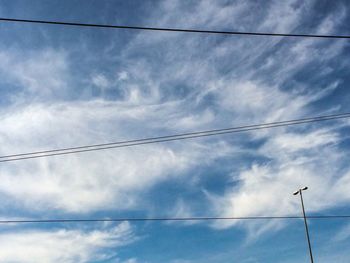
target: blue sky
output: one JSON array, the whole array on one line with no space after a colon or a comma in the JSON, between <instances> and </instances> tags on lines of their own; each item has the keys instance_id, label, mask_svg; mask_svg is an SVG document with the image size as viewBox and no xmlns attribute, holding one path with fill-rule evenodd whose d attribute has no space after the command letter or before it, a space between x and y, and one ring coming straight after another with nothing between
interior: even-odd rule
<instances>
[{"instance_id":1,"label":"blue sky","mask_svg":"<svg viewBox=\"0 0 350 263\"><path fill-rule=\"evenodd\" d=\"M348 84L350 68L348 57L350 50L349 40L253 37L80 28L48 25L13 24L2 22L0 28L0 155L163 135L348 112L350 95ZM143 217L234 216L285 216L301 214L299 200L291 193L303 185L310 186L304 196L307 210L309 214L350 214L349 119L230 135L65 156L4 163L0 167L0 218L5 219ZM5 225L0 227L0 262L106 262L129 263L152 262L193 263L202 262L309 262L302 220L276 220L246 221L238 220L194 223L131 222L100 224L51 224ZM3 0L0 4L0 17L144 26L286 33L339 34L349 35L349 4L345 1L189 1L169 0L161 1ZM349 262L350 221L338 220L309 220L315 260L319 262Z\"/></svg>"}]
</instances>

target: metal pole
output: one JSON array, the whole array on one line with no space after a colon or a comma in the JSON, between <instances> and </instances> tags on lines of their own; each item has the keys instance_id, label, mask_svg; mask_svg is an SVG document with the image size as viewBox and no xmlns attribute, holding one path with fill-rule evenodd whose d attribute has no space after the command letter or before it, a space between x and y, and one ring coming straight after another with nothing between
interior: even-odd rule
<instances>
[{"instance_id":1,"label":"metal pole","mask_svg":"<svg viewBox=\"0 0 350 263\"><path fill-rule=\"evenodd\" d=\"M302 191L301 189L299 190L301 201L303 214L305 226L305 228L308 244L309 251L311 263L314 263L313 258L311 244L310 240L308 227L307 223L307 219L306 218L304 204L302 195Z\"/></svg>"}]
</instances>

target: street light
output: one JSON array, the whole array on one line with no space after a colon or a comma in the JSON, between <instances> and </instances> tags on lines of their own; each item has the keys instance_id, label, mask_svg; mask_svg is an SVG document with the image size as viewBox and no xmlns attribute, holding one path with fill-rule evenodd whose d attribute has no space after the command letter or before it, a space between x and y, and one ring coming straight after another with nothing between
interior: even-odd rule
<instances>
[{"instance_id":1,"label":"street light","mask_svg":"<svg viewBox=\"0 0 350 263\"><path fill-rule=\"evenodd\" d=\"M301 203L302 207L303 216L304 220L305 228L308 244L309 251L311 263L315 262L313 260L312 250L310 241L309 232L308 228L307 221L305 213L304 202L303 203L302 191L304 191L308 189L308 187L304 187L293 193L293 195L297 195L300 194Z\"/></svg>"}]
</instances>

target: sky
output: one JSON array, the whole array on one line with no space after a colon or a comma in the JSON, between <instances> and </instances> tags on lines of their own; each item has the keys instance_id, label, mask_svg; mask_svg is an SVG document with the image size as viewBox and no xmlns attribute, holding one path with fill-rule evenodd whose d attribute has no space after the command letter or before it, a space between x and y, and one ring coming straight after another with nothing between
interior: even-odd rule
<instances>
[{"instance_id":1,"label":"sky","mask_svg":"<svg viewBox=\"0 0 350 263\"><path fill-rule=\"evenodd\" d=\"M0 156L11 154L239 126L349 112L350 41L345 39L330 39L215 35L88 28L0 22ZM0 163L0 219L101 218L136 217L200 217L301 216L300 199L291 193L305 185L310 188L304 194L305 207L309 215L350 215L350 139L350 119L317 123L116 149L4 163ZM276 263L309 262L303 222L300 218L271 220L223 220L199 222L139 222L95 223L14 224L0 225L0 262L104 262L125 263L160 262L183 263L235 262L248 263L267 262ZM225 1L198 0L194 1L166 0L162 1L80 0L1 0L0 17L138 26L306 34L331 34L350 35L350 6L347 0ZM350 262L350 221L346 219L309 219L309 227L315 262Z\"/></svg>"}]
</instances>

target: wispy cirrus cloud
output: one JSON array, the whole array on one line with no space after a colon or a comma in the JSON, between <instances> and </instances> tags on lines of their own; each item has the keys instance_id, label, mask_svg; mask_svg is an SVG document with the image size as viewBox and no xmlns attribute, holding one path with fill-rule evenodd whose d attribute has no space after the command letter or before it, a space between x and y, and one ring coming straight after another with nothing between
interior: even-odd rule
<instances>
[{"instance_id":1,"label":"wispy cirrus cloud","mask_svg":"<svg viewBox=\"0 0 350 263\"><path fill-rule=\"evenodd\" d=\"M229 216L257 216L272 215L276 216L291 215L298 215L300 203L298 199L292 196L292 192L306 185L311 189L305 195L308 212L311 213L341 205L345 205L349 200L349 193L341 190L348 187L349 176L348 172L349 166L345 159L346 153L338 147L342 140L339 134L329 129L316 129L318 130L304 132L282 133L268 139L258 150L264 161L257 162L247 169L242 169L237 176L238 184L228 190L224 196L216 197L211 197L217 205L217 211L220 215ZM269 224L261 223L246 225L255 236L260 234L256 227L267 230L278 229L278 223ZM237 221L215 225L219 227L225 227L237 224Z\"/></svg>"},{"instance_id":2,"label":"wispy cirrus cloud","mask_svg":"<svg viewBox=\"0 0 350 263\"><path fill-rule=\"evenodd\" d=\"M93 70L89 81L103 91L111 88L121 91L114 101L106 100L102 97L69 101L56 100L74 87L70 73L73 66L66 53L49 50L34 52L19 60L21 56L12 52L3 52L2 75L8 74L10 68L19 69L8 75L7 80L22 87L15 100L23 103L15 109L8 108L3 112L2 141L3 154L27 151L38 148L60 147L142 136L145 129L151 134L217 127L250 122L272 121L300 117L311 112L310 105L332 93L337 87L337 80L309 93L309 85L296 82L288 89L284 89L285 82L311 63L329 63L341 53L345 44L341 40L333 43L325 41L320 44L314 40L286 41L279 39L267 39L257 42L255 38L223 38L218 45L214 45L217 39L210 36L179 34L148 34L141 32L121 52L119 58L123 63L123 69L106 72ZM213 155L212 160L223 154L202 152L200 144L191 143L181 146L154 146L115 153L107 152L70 157L70 161L65 163L60 158L3 166L3 193L20 200L29 195L28 205L44 196L43 207L47 208L51 206L69 211L86 211L98 209L101 205L116 204L131 208L136 203L130 192L136 193L168 178L169 174L184 174L199 164L205 154ZM161 3L159 9L164 10L161 20L163 25L175 23L192 27L209 21L208 26L220 26L223 21L230 21L228 27L254 7L258 8L256 3L243 3L224 6L204 1L197 5L189 6L181 2L168 2ZM252 15L246 18L247 24L263 31L278 25L281 30L289 32L303 21L305 13L312 7L312 2L298 5L296 0L283 4L267 6L265 12L259 13L264 23L260 24ZM344 17L346 12L336 10L319 25L319 32L331 32ZM273 133L288 142L292 137L282 130ZM281 25L275 18L274 13L284 13L286 18ZM263 137L268 145L281 142L268 139L271 133L267 132ZM302 143L302 135L293 137L295 144ZM250 143L262 137L251 136ZM197 10L194 17L190 17L191 9ZM177 14L186 11L179 21ZM279 77L271 81L271 73ZM226 66L226 73L222 72L222 65ZM104 184L111 187L104 191ZM269 54L272 47L276 52ZM55 106L48 105L44 99ZM26 105L26 98L31 102ZM288 61L293 61L282 67Z\"/></svg>"},{"instance_id":3,"label":"wispy cirrus cloud","mask_svg":"<svg viewBox=\"0 0 350 263\"><path fill-rule=\"evenodd\" d=\"M0 260L3 262L78 262L92 262L110 259L111 257L115 258L118 253L118 248L132 243L137 240L132 228L128 223L122 223L114 227L109 227L103 230L95 230L91 231L81 230L70 230L62 229L58 230L50 229L45 230L37 229L0 232L0 238L4 243L2 250L0 252ZM136 262L134 258L126 261L119 261L115 259L118 262Z\"/></svg>"},{"instance_id":4,"label":"wispy cirrus cloud","mask_svg":"<svg viewBox=\"0 0 350 263\"><path fill-rule=\"evenodd\" d=\"M348 45L345 41L272 38L213 36L194 34L147 32L136 32L124 46L111 35L97 40L109 47L97 55L91 53L92 40L87 37L84 45L65 43L63 49L55 49L49 45L46 49L32 51L2 48L0 55L0 90L9 103L0 106L0 154L7 154L120 140L281 120L346 110L348 105L324 102L331 96L336 96L343 83L341 77L334 73L347 67L347 63L338 63ZM194 215L198 212L191 206L192 197L182 193L190 191L210 214L228 216L273 215L289 215L299 211L297 201L289 194L305 183L311 188L306 198L308 208L313 213L348 202L349 168L346 161L347 149L341 146L345 139L343 128L349 125L340 121L323 125L313 125L296 128L283 128L246 134L91 153L4 164L0 168L0 193L4 200L3 211L8 206L19 208L22 217L29 211L46 215L71 213L89 216L92 212L105 211L139 210L148 215L150 208L147 204L157 199L157 193L149 194L159 183L186 182L186 187L180 188L175 202L163 208L158 214L183 215ZM316 25L310 22L310 14L314 14L316 1L271 1L266 4L250 1L235 3L206 1L188 2L162 1L144 20L144 25L272 32L309 32L323 34L335 33L348 16L348 9L339 3L323 17L318 16ZM61 239L69 240L77 235L85 245L82 251L89 248L92 234L69 230L49 232L32 230L21 235L27 240L31 236L43 238L52 236L55 242ZM271 229L280 229L285 225L278 223L249 224L234 223L215 227L244 226L251 235L262 234ZM36 241L22 241L20 234L10 233L9 240L24 246ZM212 193L202 181L202 177L222 185ZM232 174L222 178L215 173L220 168L226 168L225 173ZM52 262L61 260L47 246ZM205 175L193 174L198 167L205 171ZM337 189L325 199L326 189ZM92 250L88 262L98 252ZM71 256L72 260L80 257L80 252ZM242 158L242 148L247 148ZM192 189L188 186L194 181Z\"/></svg>"},{"instance_id":5,"label":"wispy cirrus cloud","mask_svg":"<svg viewBox=\"0 0 350 263\"><path fill-rule=\"evenodd\" d=\"M1 175L3 182L1 192L23 204L28 208L33 206L37 209L58 209L73 212L77 212L117 208L122 209L139 207L143 203L137 202L139 194L148 190L151 186L168 178L184 175L188 170L199 165L198 162L204 163L211 162L227 152L215 152L208 154L204 147L195 142L189 142L185 145L180 144L170 147L163 145L154 145L143 147L99 152L84 154L57 157L32 161L4 164L1 168ZM82 145L94 142L94 138L106 138L115 131L114 138L130 138L126 131L117 127L128 120L130 126L135 120L135 125L145 122L152 111L157 110L152 107L142 109L138 107L126 109L117 103L108 103L95 101L78 105L64 104L58 104L51 106L46 104L31 106L6 116L0 129L3 136L1 151L5 154L36 149L41 144L42 149L49 144L55 147L63 147L67 145ZM134 134L141 134L143 131L137 130ZM60 140L52 143L52 137Z\"/></svg>"}]
</instances>

